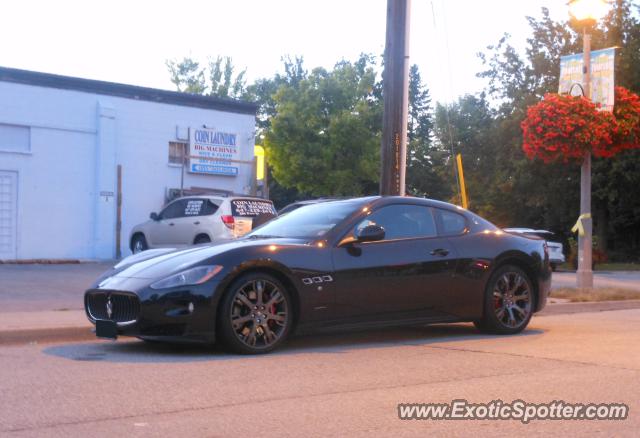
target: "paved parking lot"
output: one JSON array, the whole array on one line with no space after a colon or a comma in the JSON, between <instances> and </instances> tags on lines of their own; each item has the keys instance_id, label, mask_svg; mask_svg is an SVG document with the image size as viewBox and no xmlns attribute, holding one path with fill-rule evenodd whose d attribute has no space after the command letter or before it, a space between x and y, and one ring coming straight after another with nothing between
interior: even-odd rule
<instances>
[{"instance_id":1,"label":"paved parking lot","mask_svg":"<svg viewBox=\"0 0 640 438\"><path fill-rule=\"evenodd\" d=\"M572 436L636 436L640 423L640 309L619 311L534 317L530 330L519 336L504 337L480 335L467 323L293 339L284 349L271 355L253 357L233 356L214 350L147 345L140 341L61 343L0 348L0 436L91 436L95 437L132 436L367 436L518 436L522 434ZM446 402L463 398L475 403L519 399L539 403L560 400L579 403L622 402L630 406L630 418L620 421L534 421L526 425L516 421L400 421L397 415L397 403Z\"/></svg>"}]
</instances>

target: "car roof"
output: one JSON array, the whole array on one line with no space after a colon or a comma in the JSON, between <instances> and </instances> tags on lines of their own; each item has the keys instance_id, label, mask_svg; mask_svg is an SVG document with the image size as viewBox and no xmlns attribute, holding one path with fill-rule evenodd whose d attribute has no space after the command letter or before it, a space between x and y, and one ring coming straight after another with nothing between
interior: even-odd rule
<instances>
[{"instance_id":1,"label":"car roof","mask_svg":"<svg viewBox=\"0 0 640 438\"><path fill-rule=\"evenodd\" d=\"M245 199L259 201L268 202L272 203L272 200L252 196L234 195L235 196L215 195L188 195L190 196L179 197L173 200L190 199L210 199L223 200L227 199L230 200Z\"/></svg>"}]
</instances>

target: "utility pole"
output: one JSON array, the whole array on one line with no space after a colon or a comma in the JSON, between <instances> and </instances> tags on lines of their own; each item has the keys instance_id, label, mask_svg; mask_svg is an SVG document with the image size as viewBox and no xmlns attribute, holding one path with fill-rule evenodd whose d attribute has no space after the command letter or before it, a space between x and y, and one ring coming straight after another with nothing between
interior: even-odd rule
<instances>
[{"instance_id":1,"label":"utility pole","mask_svg":"<svg viewBox=\"0 0 640 438\"><path fill-rule=\"evenodd\" d=\"M408 104L409 56L409 32L410 0L387 0L386 44L384 57L383 90L384 109L381 151L381 166L380 195L405 195L405 189Z\"/></svg>"}]
</instances>

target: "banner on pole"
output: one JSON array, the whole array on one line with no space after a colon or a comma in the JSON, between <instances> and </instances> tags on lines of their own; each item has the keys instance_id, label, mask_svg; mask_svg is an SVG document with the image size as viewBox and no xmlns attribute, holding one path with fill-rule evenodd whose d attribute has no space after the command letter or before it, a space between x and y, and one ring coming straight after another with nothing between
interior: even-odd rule
<instances>
[{"instance_id":1,"label":"banner on pole","mask_svg":"<svg viewBox=\"0 0 640 438\"><path fill-rule=\"evenodd\" d=\"M613 111L614 103L614 95L615 77L614 72L615 48L608 48L591 52L591 98L594 103L599 104L603 110ZM583 54L579 53L561 57L560 66L559 94L575 94L575 85L577 84L583 87Z\"/></svg>"}]
</instances>

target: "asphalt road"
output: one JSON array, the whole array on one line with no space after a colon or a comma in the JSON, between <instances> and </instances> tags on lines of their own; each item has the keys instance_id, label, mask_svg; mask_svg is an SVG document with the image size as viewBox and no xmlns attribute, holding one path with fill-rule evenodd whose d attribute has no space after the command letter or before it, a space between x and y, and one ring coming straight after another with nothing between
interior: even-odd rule
<instances>
[{"instance_id":1,"label":"asphalt road","mask_svg":"<svg viewBox=\"0 0 640 438\"><path fill-rule=\"evenodd\" d=\"M554 435L567 436L637 436L640 421L640 309L535 317L526 333L512 337L481 336L468 324L411 328L294 339L282 350L270 355L254 357L231 356L215 350L149 345L139 341L65 343L0 348L0 436L17 436L245 436L249 437L292 436L485 436ZM519 399L538 403L559 400L570 402L624 402L630 406L629 419L616 421L534 421L526 425L516 421L400 421L397 416L397 403L446 402L463 398L475 403Z\"/></svg>"}]
</instances>

